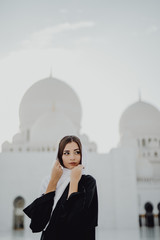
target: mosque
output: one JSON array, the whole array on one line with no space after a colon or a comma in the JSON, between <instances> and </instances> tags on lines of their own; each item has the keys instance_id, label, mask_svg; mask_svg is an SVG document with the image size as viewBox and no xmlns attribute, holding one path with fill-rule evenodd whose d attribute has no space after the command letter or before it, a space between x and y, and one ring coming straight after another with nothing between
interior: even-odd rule
<instances>
[{"instance_id":1,"label":"mosque","mask_svg":"<svg viewBox=\"0 0 160 240\"><path fill-rule=\"evenodd\" d=\"M144 216L145 212L144 206L148 202L152 204L154 216L155 225L158 225L158 211L157 206L160 201L160 111L152 105L140 100L127 108L122 115L119 122L120 141L117 147L104 154L98 153L96 143L91 141L86 134L80 135L82 111L80 101L72 88L64 82L51 76L35 83L25 93L21 101L19 109L19 115L20 123L19 132L14 135L12 142L5 141L2 145L2 151L0 154L0 188L3 189L0 200L0 230L20 229L27 228L29 224L29 219L23 215L22 209L40 195L40 187L43 180L50 172L56 153L57 145L60 139L66 135L77 135L85 146L87 151L88 157L87 171L96 178L98 188L99 202L99 228L104 229L135 229L139 228L139 221L141 216L141 225L145 224Z\"/></svg>"}]
</instances>

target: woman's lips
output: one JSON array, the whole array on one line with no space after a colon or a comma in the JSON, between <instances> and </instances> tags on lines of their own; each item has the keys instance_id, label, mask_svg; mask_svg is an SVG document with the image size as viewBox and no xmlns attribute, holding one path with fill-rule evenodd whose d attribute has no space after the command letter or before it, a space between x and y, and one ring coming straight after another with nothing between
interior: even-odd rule
<instances>
[{"instance_id":1,"label":"woman's lips","mask_svg":"<svg viewBox=\"0 0 160 240\"><path fill-rule=\"evenodd\" d=\"M75 166L77 164L74 162L69 163L70 165Z\"/></svg>"}]
</instances>

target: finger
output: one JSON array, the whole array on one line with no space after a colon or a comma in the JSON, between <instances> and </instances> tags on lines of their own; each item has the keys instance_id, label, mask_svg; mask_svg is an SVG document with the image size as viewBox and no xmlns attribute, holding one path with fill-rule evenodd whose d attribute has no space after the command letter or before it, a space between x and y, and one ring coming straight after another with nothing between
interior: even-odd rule
<instances>
[{"instance_id":1,"label":"finger","mask_svg":"<svg viewBox=\"0 0 160 240\"><path fill-rule=\"evenodd\" d=\"M59 166L60 165L59 160L56 160L55 162L55 166Z\"/></svg>"},{"instance_id":2,"label":"finger","mask_svg":"<svg viewBox=\"0 0 160 240\"><path fill-rule=\"evenodd\" d=\"M62 167L59 163L59 168L63 170L63 165Z\"/></svg>"},{"instance_id":3,"label":"finger","mask_svg":"<svg viewBox=\"0 0 160 240\"><path fill-rule=\"evenodd\" d=\"M79 165L78 164L79 168L84 169L84 166L80 164Z\"/></svg>"}]
</instances>

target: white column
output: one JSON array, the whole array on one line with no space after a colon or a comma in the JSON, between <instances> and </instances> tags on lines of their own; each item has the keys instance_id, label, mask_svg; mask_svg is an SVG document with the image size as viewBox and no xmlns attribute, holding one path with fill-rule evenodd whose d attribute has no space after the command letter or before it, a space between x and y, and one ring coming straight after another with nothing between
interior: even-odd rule
<instances>
[{"instance_id":1,"label":"white column","mask_svg":"<svg viewBox=\"0 0 160 240\"><path fill-rule=\"evenodd\" d=\"M133 150L135 149L129 148L124 148L114 149L111 152L113 168L114 190L113 188L114 193L115 213L116 228L119 229L133 229L138 228L138 196L137 192L136 173L136 151Z\"/></svg>"}]
</instances>

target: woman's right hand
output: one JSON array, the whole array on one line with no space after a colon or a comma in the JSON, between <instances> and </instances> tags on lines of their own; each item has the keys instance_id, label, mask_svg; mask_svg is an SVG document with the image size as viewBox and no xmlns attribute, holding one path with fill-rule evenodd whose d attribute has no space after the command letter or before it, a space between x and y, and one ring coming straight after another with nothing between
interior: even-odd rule
<instances>
[{"instance_id":1,"label":"woman's right hand","mask_svg":"<svg viewBox=\"0 0 160 240\"><path fill-rule=\"evenodd\" d=\"M81 178L82 174L82 171L84 167L82 167L84 166L80 164L76 166L71 170L71 174L70 179L71 177L71 182L77 182L78 183Z\"/></svg>"},{"instance_id":2,"label":"woman's right hand","mask_svg":"<svg viewBox=\"0 0 160 240\"><path fill-rule=\"evenodd\" d=\"M56 191L57 184L59 180L63 173L62 167L59 162L57 159L52 169L51 173L51 177L47 188L45 194L53 191Z\"/></svg>"},{"instance_id":3,"label":"woman's right hand","mask_svg":"<svg viewBox=\"0 0 160 240\"><path fill-rule=\"evenodd\" d=\"M51 181L53 181L57 184L59 180L63 173L63 171L62 167L59 162L60 161L56 160L51 172Z\"/></svg>"}]
</instances>

